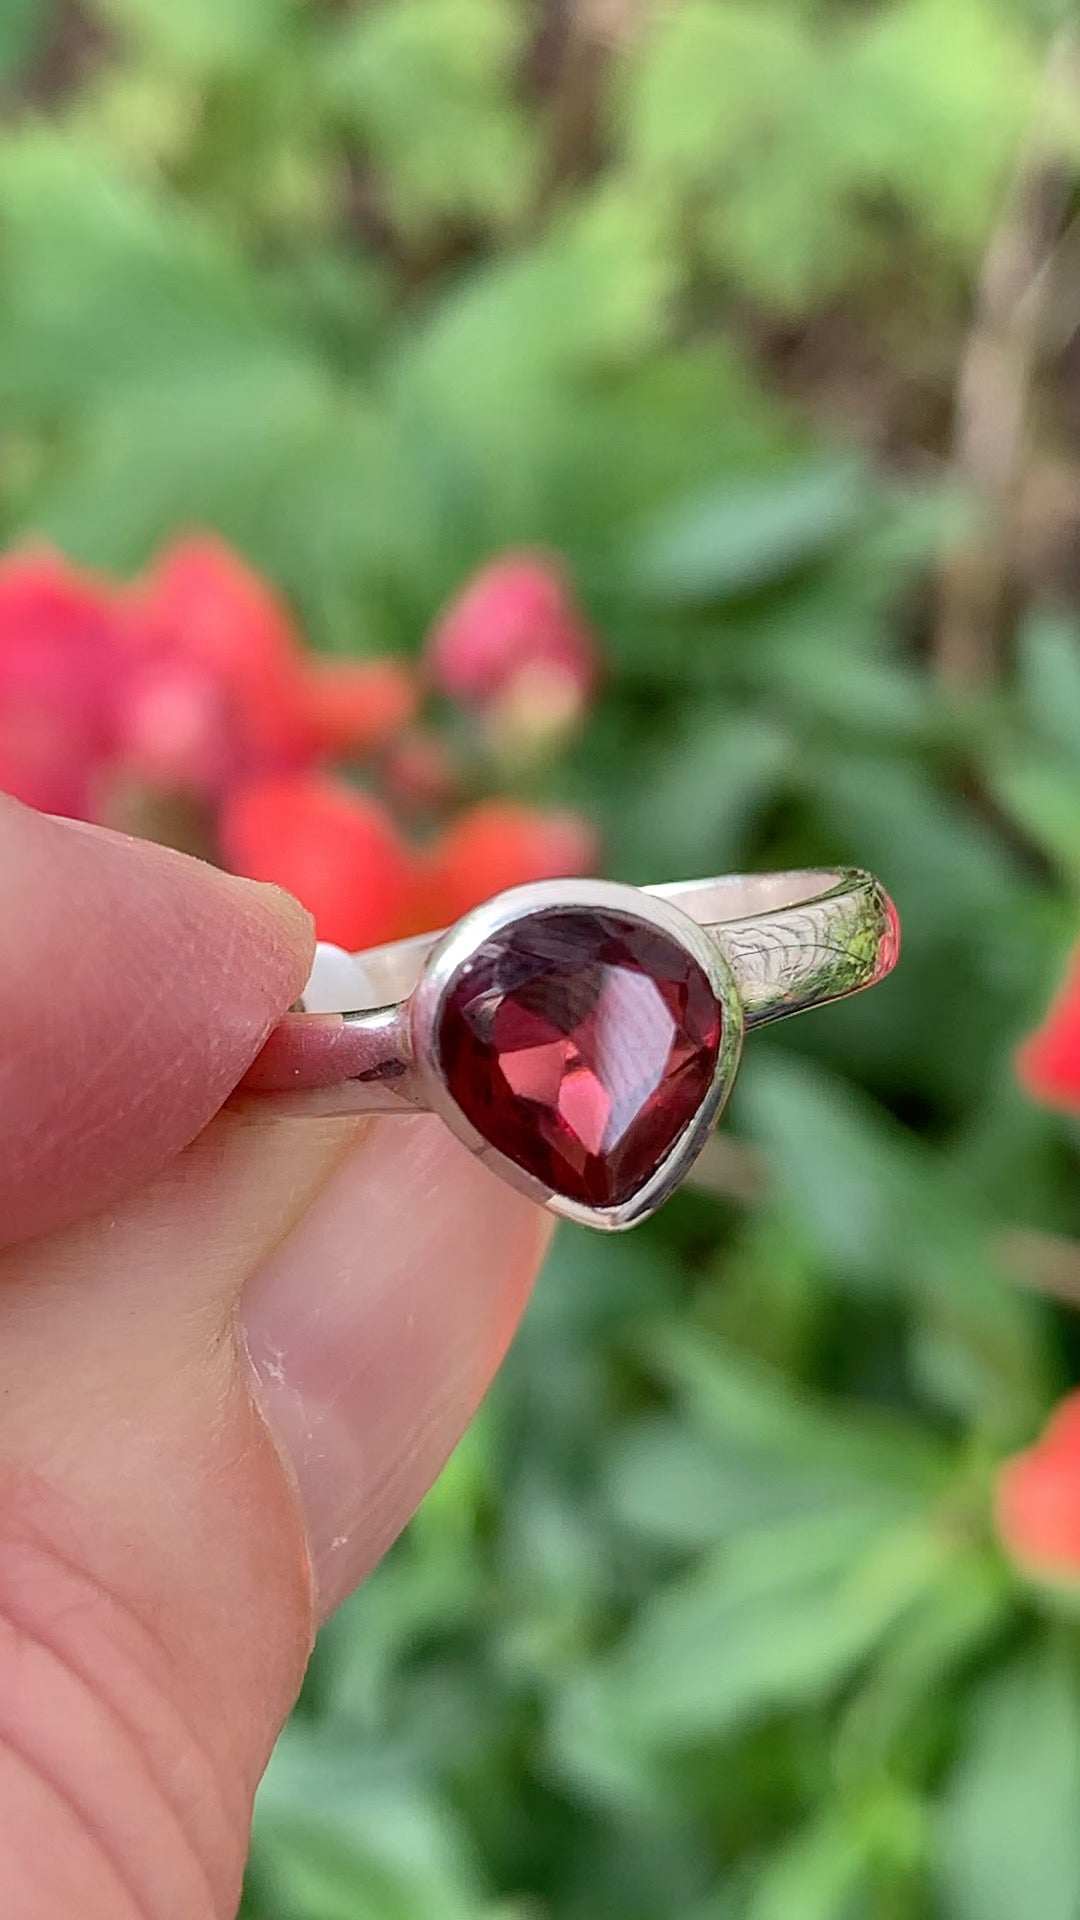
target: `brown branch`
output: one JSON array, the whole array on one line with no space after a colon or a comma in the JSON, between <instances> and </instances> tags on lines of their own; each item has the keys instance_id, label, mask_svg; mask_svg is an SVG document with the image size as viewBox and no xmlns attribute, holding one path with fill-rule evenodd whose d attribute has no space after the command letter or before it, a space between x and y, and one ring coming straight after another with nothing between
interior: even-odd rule
<instances>
[{"instance_id":1,"label":"brown branch","mask_svg":"<svg viewBox=\"0 0 1080 1920\"><path fill-rule=\"evenodd\" d=\"M1080 1308L1080 1244L1066 1237L1026 1228L1009 1228L1002 1233L998 1245L1009 1275L1021 1286L1075 1308Z\"/></svg>"},{"instance_id":2,"label":"brown branch","mask_svg":"<svg viewBox=\"0 0 1080 1920\"><path fill-rule=\"evenodd\" d=\"M983 259L976 290L975 313L958 367L953 446L953 470L977 507L977 527L945 556L940 571L934 653L940 679L961 689L980 685L994 677L1009 609L1017 497L1027 454L1032 392L1042 344L1044 316L1058 243L1067 214L1072 171L1062 147L1059 130L1080 106L1080 37L1071 25L1056 35L1048 58L1033 128Z\"/></svg>"},{"instance_id":3,"label":"brown branch","mask_svg":"<svg viewBox=\"0 0 1080 1920\"><path fill-rule=\"evenodd\" d=\"M605 78L614 57L640 29L650 0L565 0L549 89L547 159L533 211L539 219L565 186L589 177L600 163L600 128Z\"/></svg>"},{"instance_id":4,"label":"brown branch","mask_svg":"<svg viewBox=\"0 0 1080 1920\"><path fill-rule=\"evenodd\" d=\"M727 1133L714 1131L709 1137L689 1176L689 1183L699 1190L739 1206L756 1204L763 1196L766 1186L766 1169L762 1158L755 1149Z\"/></svg>"}]
</instances>

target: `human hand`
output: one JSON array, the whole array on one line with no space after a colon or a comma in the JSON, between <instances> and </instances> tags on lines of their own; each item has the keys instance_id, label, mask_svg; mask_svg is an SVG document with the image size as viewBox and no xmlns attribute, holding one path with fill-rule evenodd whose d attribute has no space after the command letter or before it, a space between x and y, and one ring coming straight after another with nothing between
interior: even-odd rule
<instances>
[{"instance_id":1,"label":"human hand","mask_svg":"<svg viewBox=\"0 0 1080 1920\"><path fill-rule=\"evenodd\" d=\"M400 1529L461 1434L505 1350L546 1244L545 1215L488 1173L434 1119L301 1121L219 1110L309 970L313 934L296 902L159 848L39 815L0 798L0 1005L5 1013L0 1072L0 1883L7 1920L229 1920L239 1897L253 1791L301 1680L315 1624L362 1578Z\"/></svg>"}]
</instances>

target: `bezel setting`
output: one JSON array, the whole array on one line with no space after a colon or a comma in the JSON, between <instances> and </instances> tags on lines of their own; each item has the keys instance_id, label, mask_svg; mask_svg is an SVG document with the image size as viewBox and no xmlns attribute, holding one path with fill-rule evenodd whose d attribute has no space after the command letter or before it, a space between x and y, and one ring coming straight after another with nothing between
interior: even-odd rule
<instances>
[{"instance_id":1,"label":"bezel setting","mask_svg":"<svg viewBox=\"0 0 1080 1920\"><path fill-rule=\"evenodd\" d=\"M659 1208L682 1181L705 1144L729 1096L740 1057L744 1030L743 1006L731 968L717 943L693 920L668 901L615 881L559 880L511 889L482 904L457 923L431 952L407 1004L412 1058L422 1098L471 1152L509 1184L556 1215L595 1229L618 1232L638 1224ZM557 1192L504 1154L479 1131L458 1104L446 1080L439 1058L440 1023L447 1000L463 969L490 938L539 913L565 908L614 912L666 936L688 954L702 970L716 998L722 1019L719 1046L709 1087L696 1112L648 1179L626 1199L607 1207L594 1207Z\"/></svg>"}]
</instances>

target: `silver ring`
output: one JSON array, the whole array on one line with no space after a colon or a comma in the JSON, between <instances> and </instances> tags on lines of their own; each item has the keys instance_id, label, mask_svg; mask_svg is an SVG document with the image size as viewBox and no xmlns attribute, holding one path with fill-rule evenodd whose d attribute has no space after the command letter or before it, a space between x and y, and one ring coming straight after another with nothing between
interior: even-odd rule
<instances>
[{"instance_id":1,"label":"silver ring","mask_svg":"<svg viewBox=\"0 0 1080 1920\"><path fill-rule=\"evenodd\" d=\"M241 1090L282 1112L316 1114L436 1112L477 1157L517 1188L562 1217L609 1231L630 1227L652 1214L686 1176L729 1096L746 1030L842 998L884 979L899 957L899 922L893 902L872 875L855 869L736 876L643 889L597 880L554 881L512 889L476 908L452 928L354 955L321 945L302 1002L275 1028Z\"/></svg>"}]
</instances>

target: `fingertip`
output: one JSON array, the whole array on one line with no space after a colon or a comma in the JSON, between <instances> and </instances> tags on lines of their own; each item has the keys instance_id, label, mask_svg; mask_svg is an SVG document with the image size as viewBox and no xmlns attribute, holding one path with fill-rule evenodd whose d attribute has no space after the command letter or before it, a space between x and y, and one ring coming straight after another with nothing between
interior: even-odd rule
<instances>
[{"instance_id":1,"label":"fingertip","mask_svg":"<svg viewBox=\"0 0 1080 1920\"><path fill-rule=\"evenodd\" d=\"M3 796L0 802L0 1002L5 1032L0 1132L0 1237L11 1242L104 1208L153 1173L200 1132L236 1084L278 1017L300 993L310 969L314 931L301 905L276 888L241 880L165 847L41 815Z\"/></svg>"},{"instance_id":2,"label":"fingertip","mask_svg":"<svg viewBox=\"0 0 1080 1920\"><path fill-rule=\"evenodd\" d=\"M249 945L257 957L263 990L272 1000L286 1008L298 999L311 973L315 948L315 927L313 917L291 893L276 885L235 876L196 862L213 883L224 888L223 899L208 916L208 932L215 932L216 916L222 905L228 919L241 918L246 924L245 945Z\"/></svg>"}]
</instances>

